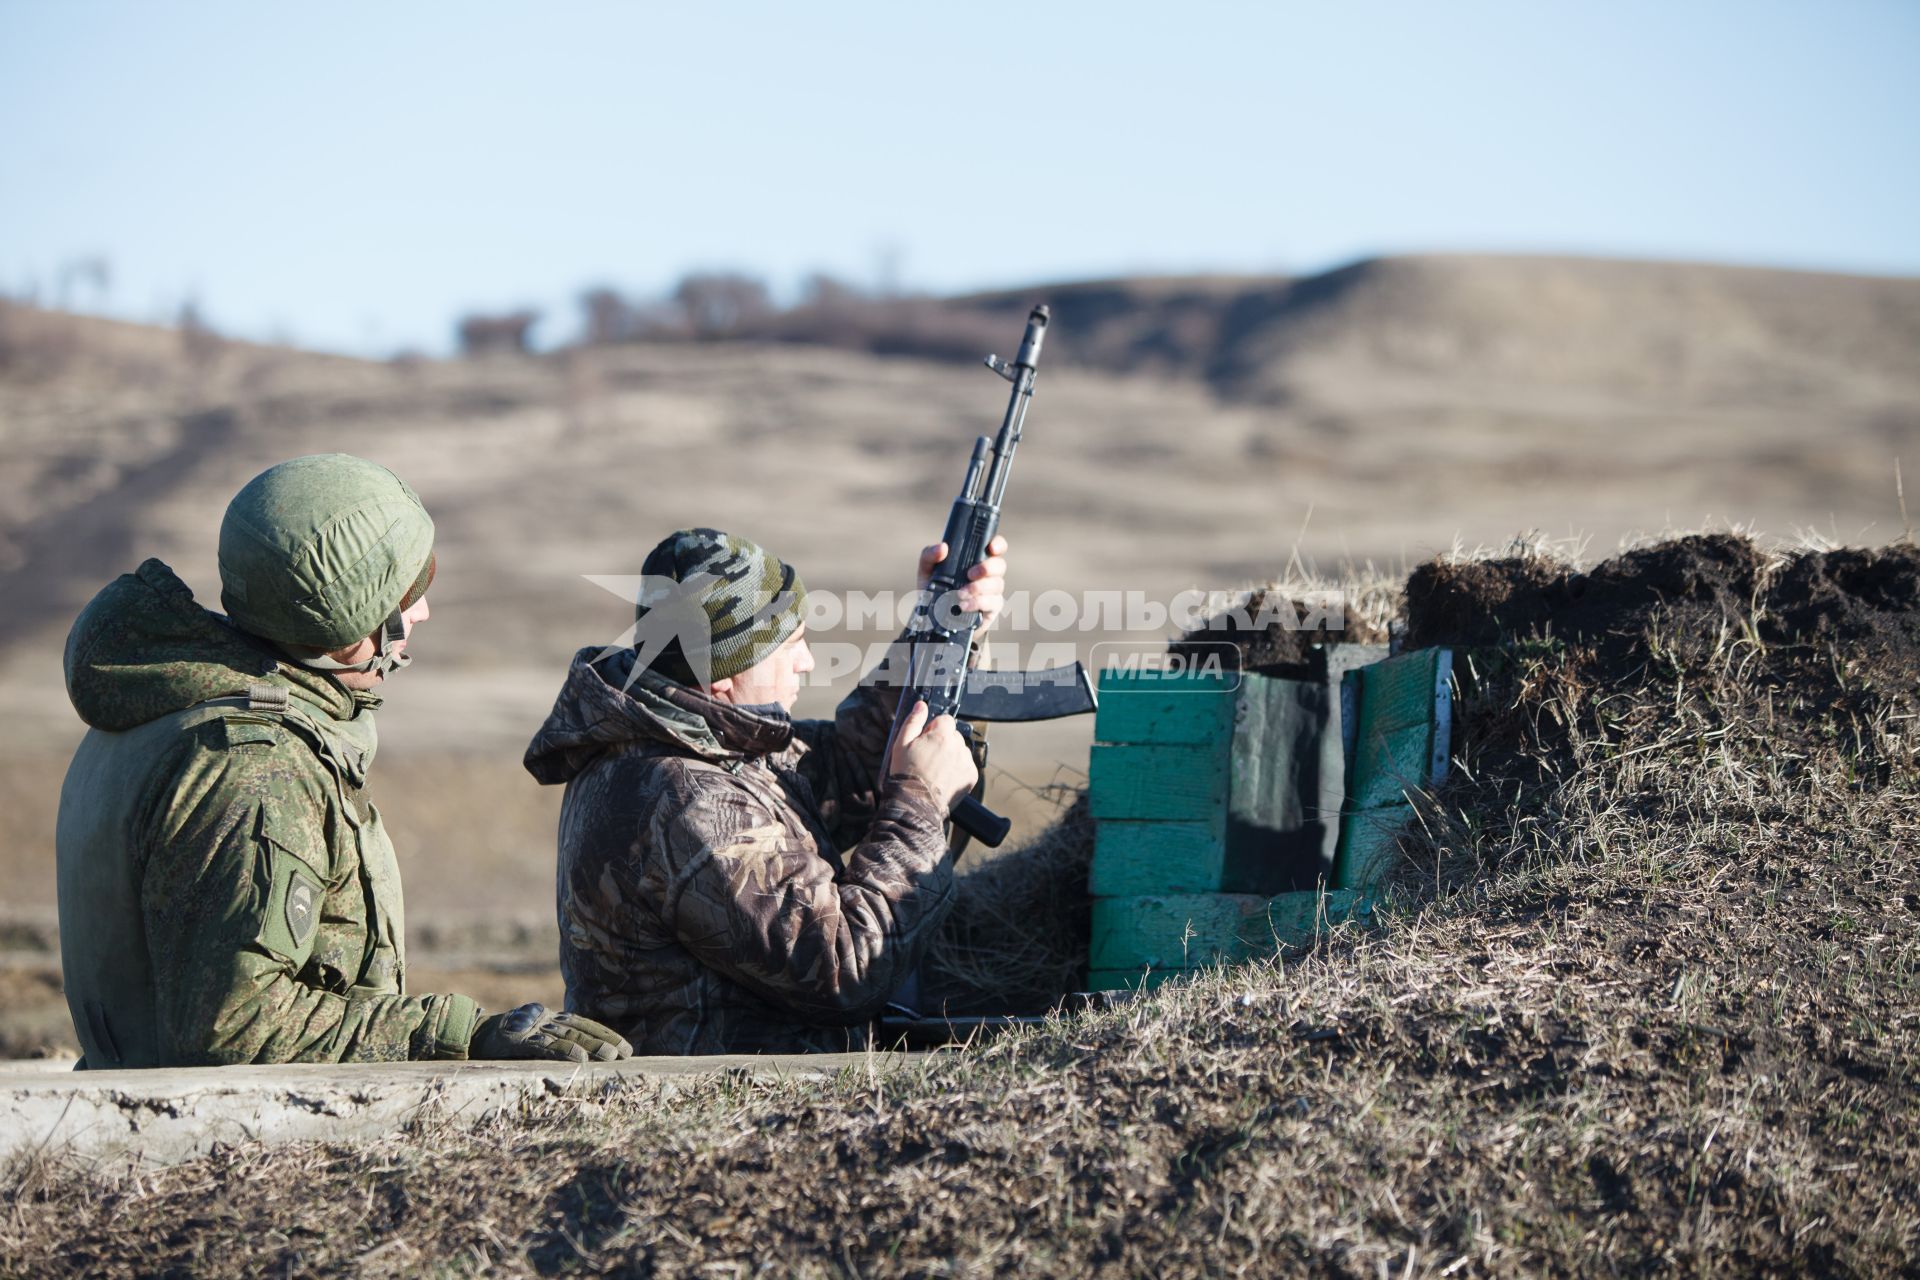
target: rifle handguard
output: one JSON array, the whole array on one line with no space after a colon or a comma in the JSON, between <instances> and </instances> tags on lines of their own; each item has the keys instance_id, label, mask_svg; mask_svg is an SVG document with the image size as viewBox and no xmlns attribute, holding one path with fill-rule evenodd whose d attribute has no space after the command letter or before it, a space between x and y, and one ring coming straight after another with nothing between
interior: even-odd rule
<instances>
[{"instance_id":1,"label":"rifle handguard","mask_svg":"<svg viewBox=\"0 0 1920 1280\"><path fill-rule=\"evenodd\" d=\"M949 556L933 572L915 612L905 678L883 761L888 760L904 720L915 703L924 700L931 715L979 713L981 719L1031 720L1092 711L1095 702L1087 676L1077 662L1067 674L1020 673L1012 678L975 679L970 660L981 622L977 613L953 613L952 596L963 588L970 570L986 558L998 527L1011 464L1033 391L1036 365L1050 320L1049 308L1041 304L1032 309L1017 357L1011 363L989 355L986 364L1012 385L998 434L976 439L959 495L951 508L944 534ZM1011 821L992 812L972 794L949 811L955 829L991 848L998 848L1010 831Z\"/></svg>"}]
</instances>

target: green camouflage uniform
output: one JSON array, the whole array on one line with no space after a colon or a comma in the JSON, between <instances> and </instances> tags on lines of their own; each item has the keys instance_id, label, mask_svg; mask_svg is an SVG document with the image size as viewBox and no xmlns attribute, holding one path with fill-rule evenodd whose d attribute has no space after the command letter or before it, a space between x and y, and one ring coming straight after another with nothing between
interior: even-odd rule
<instances>
[{"instance_id":1,"label":"green camouflage uniform","mask_svg":"<svg viewBox=\"0 0 1920 1280\"><path fill-rule=\"evenodd\" d=\"M944 835L945 809L922 783L899 775L878 786L896 695L862 686L841 704L833 721L791 721L779 707L729 705L651 669L635 672L634 649L578 652L551 714L528 748L526 766L541 783L566 785L559 832L558 911L568 1009L620 1030L644 1054L844 1050L865 1045L868 1024L921 957L953 900L953 870ZM757 604L792 580L788 575L719 564L720 591L742 590L746 604L716 609L715 636L737 635ZM743 669L793 631L796 619L770 627L756 625L754 653L714 652L715 678ZM702 539L726 539L725 555L762 555L750 544L703 530L676 536L695 545L677 571L713 569L716 557L701 553ZM648 574L669 571L650 556Z\"/></svg>"},{"instance_id":2,"label":"green camouflage uniform","mask_svg":"<svg viewBox=\"0 0 1920 1280\"><path fill-rule=\"evenodd\" d=\"M465 1058L480 1011L465 995L406 996L401 886L393 849L364 787L377 745L373 712L381 699L284 660L270 645L200 606L166 564L152 559L110 584L84 610L67 640L65 667L69 696L88 728L62 788L57 834L61 952L68 1002L89 1068L267 1062ZM269 616L275 602L240 597L250 567L292 564L314 587L291 598L316 644L357 632L394 604L429 554L431 528L412 493L382 468L337 456L284 464L242 492L222 531L222 570L229 610ZM262 480L315 484L336 515L295 546L271 518L288 510L288 495ZM387 488L369 499L334 504L323 483L364 485L377 470Z\"/></svg>"}]
</instances>

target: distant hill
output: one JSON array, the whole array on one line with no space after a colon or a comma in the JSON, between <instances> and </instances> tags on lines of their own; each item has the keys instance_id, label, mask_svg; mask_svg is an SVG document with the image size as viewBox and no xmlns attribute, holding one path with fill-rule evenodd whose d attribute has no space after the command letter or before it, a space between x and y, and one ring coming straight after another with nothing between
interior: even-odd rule
<instances>
[{"instance_id":1,"label":"distant hill","mask_svg":"<svg viewBox=\"0 0 1920 1280\"><path fill-rule=\"evenodd\" d=\"M764 313L739 326L733 337L970 362L1013 341L1018 316L1037 300L1051 303L1057 323L1048 347L1052 364L1203 381L1226 399L1253 403L1323 405L1448 403L1509 404L1533 394L1676 405L1806 406L1909 404L1920 396L1920 280L1699 264L1537 256L1407 256L1369 259L1307 277L1233 276L1147 277L1055 282L951 297L870 298L843 291L788 311Z\"/></svg>"},{"instance_id":2,"label":"distant hill","mask_svg":"<svg viewBox=\"0 0 1920 1280\"><path fill-rule=\"evenodd\" d=\"M1302 278L1246 277L1144 278L1062 283L968 295L948 302L955 308L1004 316L1040 299L1051 301L1058 324L1050 354L1107 370L1143 370L1201 378L1229 397L1268 402L1350 396L1355 382L1395 387L1533 387L1692 403L1821 404L1911 400L1920 394L1920 279L1871 277L1697 264L1522 256L1381 257Z\"/></svg>"},{"instance_id":3,"label":"distant hill","mask_svg":"<svg viewBox=\"0 0 1920 1280\"><path fill-rule=\"evenodd\" d=\"M1272 300L1287 293L1296 283L1280 277L1196 276L1188 277L1145 277L1060 283L966 295L947 300L956 309L1009 318L1042 301L1049 303L1056 323L1049 336L1047 358L1104 369L1214 379L1222 353L1231 348L1251 312L1270 310Z\"/></svg>"}]
</instances>

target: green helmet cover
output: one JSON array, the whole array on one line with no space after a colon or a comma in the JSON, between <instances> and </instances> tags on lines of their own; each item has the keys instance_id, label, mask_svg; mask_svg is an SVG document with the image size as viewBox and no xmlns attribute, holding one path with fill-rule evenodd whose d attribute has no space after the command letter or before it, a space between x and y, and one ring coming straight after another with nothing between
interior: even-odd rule
<instances>
[{"instance_id":1,"label":"green helmet cover","mask_svg":"<svg viewBox=\"0 0 1920 1280\"><path fill-rule=\"evenodd\" d=\"M269 468L245 485L228 505L220 530L218 556L224 608L236 626L278 643L332 651L369 637L397 608L421 595L432 568L434 525L414 491L384 466L345 453L299 457Z\"/></svg>"}]
</instances>

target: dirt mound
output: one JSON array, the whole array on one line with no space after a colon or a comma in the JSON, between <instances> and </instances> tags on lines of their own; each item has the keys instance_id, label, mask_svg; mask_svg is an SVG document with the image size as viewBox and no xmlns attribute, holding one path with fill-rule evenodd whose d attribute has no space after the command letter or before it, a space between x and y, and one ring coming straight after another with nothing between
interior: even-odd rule
<instances>
[{"instance_id":1,"label":"dirt mound","mask_svg":"<svg viewBox=\"0 0 1920 1280\"><path fill-rule=\"evenodd\" d=\"M1735 534L1693 535L1627 552L1585 571L1535 555L1468 561L1436 560L1415 568L1405 586L1406 647L1491 646L1534 640L1577 646L1620 677L1679 632L1695 637L1724 631L1779 647L1845 643L1850 660L1867 659L1890 680L1920 670L1920 549L1913 546L1804 552L1778 564L1750 540ZM1244 671L1301 676L1314 664L1316 650L1328 643L1377 643L1387 639L1383 628L1356 610L1304 629L1294 622L1319 618L1312 603L1270 586L1241 609L1218 614L1170 643L1171 651L1192 656L1221 651ZM1279 616L1262 627L1248 624L1265 616Z\"/></svg>"},{"instance_id":2,"label":"dirt mound","mask_svg":"<svg viewBox=\"0 0 1920 1280\"><path fill-rule=\"evenodd\" d=\"M1463 563L1431 562L1415 570L1407 585L1408 645L1488 646L1529 639L1561 642L1589 649L1589 674L1621 680L1671 643L1728 634L1763 643L1769 650L1763 664L1778 683L1818 688L1830 699L1847 691L1910 694L1920 671L1920 549L1911 545L1802 552L1775 566L1745 537L1696 535L1629 552L1584 572L1532 557ZM1820 659L1836 645L1844 650L1840 667Z\"/></svg>"},{"instance_id":3,"label":"dirt mound","mask_svg":"<svg viewBox=\"0 0 1920 1280\"><path fill-rule=\"evenodd\" d=\"M1763 770L1793 778L1845 778L1845 786L1870 792L1914 775L1914 751L1902 724L1920 709L1920 548L1907 544L1874 549L1809 550L1776 560L1739 535L1700 535L1638 549L1583 571L1535 557L1422 565L1407 583L1408 645L1458 647L1455 756L1462 766L1436 804L1508 832L1511 842L1460 866L1459 877L1470 882L1533 844L1531 831L1555 829L1543 816L1569 788L1627 762L1639 773L1633 806L1652 812L1685 788L1665 768ZM1433 852L1413 850L1412 866Z\"/></svg>"}]
</instances>

